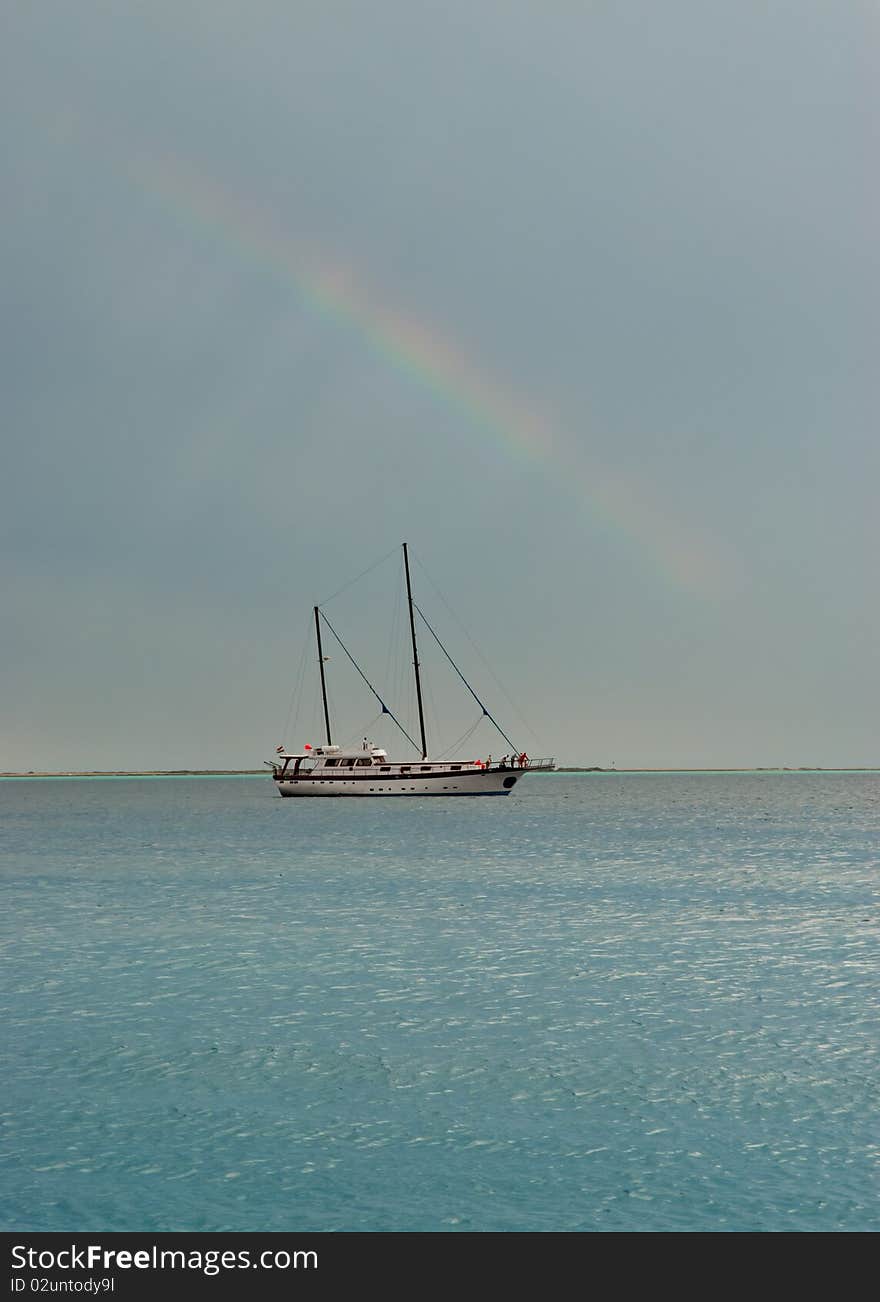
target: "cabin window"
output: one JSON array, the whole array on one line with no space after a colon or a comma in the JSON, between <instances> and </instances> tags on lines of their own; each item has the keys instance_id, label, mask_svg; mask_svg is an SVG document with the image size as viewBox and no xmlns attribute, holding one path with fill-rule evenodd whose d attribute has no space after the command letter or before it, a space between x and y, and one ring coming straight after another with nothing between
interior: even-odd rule
<instances>
[{"instance_id":1,"label":"cabin window","mask_svg":"<svg viewBox=\"0 0 880 1302\"><path fill-rule=\"evenodd\" d=\"M339 763L338 759L333 758L329 758L325 760L325 767L336 767Z\"/></svg>"},{"instance_id":2,"label":"cabin window","mask_svg":"<svg viewBox=\"0 0 880 1302\"><path fill-rule=\"evenodd\" d=\"M460 771L462 766L459 764L453 764L451 767L452 771Z\"/></svg>"},{"instance_id":3,"label":"cabin window","mask_svg":"<svg viewBox=\"0 0 880 1302\"><path fill-rule=\"evenodd\" d=\"M340 767L353 767L355 762L353 758L349 758L340 760Z\"/></svg>"},{"instance_id":4,"label":"cabin window","mask_svg":"<svg viewBox=\"0 0 880 1302\"><path fill-rule=\"evenodd\" d=\"M362 767L371 766L372 762L370 758L358 758L357 762L357 766Z\"/></svg>"},{"instance_id":5,"label":"cabin window","mask_svg":"<svg viewBox=\"0 0 880 1302\"><path fill-rule=\"evenodd\" d=\"M426 771L430 771L431 766L429 765L422 765L421 767L421 771L425 772Z\"/></svg>"},{"instance_id":6,"label":"cabin window","mask_svg":"<svg viewBox=\"0 0 880 1302\"><path fill-rule=\"evenodd\" d=\"M380 771L383 772L390 772L390 765L383 765L385 766L381 766Z\"/></svg>"},{"instance_id":7,"label":"cabin window","mask_svg":"<svg viewBox=\"0 0 880 1302\"><path fill-rule=\"evenodd\" d=\"M401 772L409 772L411 768L411 766L407 765L402 765L400 769Z\"/></svg>"}]
</instances>

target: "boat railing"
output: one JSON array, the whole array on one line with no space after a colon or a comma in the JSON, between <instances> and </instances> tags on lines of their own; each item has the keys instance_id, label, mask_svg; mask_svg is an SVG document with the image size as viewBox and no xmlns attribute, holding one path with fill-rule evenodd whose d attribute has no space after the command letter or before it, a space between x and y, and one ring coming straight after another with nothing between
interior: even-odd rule
<instances>
[{"instance_id":1,"label":"boat railing","mask_svg":"<svg viewBox=\"0 0 880 1302\"><path fill-rule=\"evenodd\" d=\"M527 760L525 767L530 770L554 770L556 766L555 758L551 757L540 757Z\"/></svg>"}]
</instances>

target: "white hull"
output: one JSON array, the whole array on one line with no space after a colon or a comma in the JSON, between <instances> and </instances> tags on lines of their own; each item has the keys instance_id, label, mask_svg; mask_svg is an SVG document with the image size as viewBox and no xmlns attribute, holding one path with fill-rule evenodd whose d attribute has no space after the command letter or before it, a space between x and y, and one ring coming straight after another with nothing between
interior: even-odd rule
<instances>
[{"instance_id":1,"label":"white hull","mask_svg":"<svg viewBox=\"0 0 880 1302\"><path fill-rule=\"evenodd\" d=\"M275 778L280 795L285 797L444 796L508 795L528 770L494 769L452 771L443 768L430 773L410 772L382 775L376 772L348 776L305 774L288 779Z\"/></svg>"}]
</instances>

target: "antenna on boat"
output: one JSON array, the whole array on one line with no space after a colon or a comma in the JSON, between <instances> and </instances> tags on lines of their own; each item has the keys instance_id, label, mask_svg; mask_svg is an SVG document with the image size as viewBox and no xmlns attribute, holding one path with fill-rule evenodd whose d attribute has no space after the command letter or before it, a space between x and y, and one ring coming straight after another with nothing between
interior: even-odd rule
<instances>
[{"instance_id":1,"label":"antenna on boat","mask_svg":"<svg viewBox=\"0 0 880 1302\"><path fill-rule=\"evenodd\" d=\"M322 697L326 731L326 743L328 747L332 744L325 677L324 660L321 637L319 607L315 605L314 612L321 683Z\"/></svg>"},{"instance_id":2,"label":"antenna on boat","mask_svg":"<svg viewBox=\"0 0 880 1302\"><path fill-rule=\"evenodd\" d=\"M408 602L413 655L413 661L419 717L422 757L423 761L427 756L424 717L415 626L409 563L408 554L408 543L402 543L403 551Z\"/></svg>"}]
</instances>

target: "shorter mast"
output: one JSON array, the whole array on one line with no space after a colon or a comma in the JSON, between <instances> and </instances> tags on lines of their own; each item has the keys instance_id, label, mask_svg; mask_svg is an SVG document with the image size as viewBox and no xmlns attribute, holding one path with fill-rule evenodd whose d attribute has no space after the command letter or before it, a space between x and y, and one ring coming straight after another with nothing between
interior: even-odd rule
<instances>
[{"instance_id":1,"label":"shorter mast","mask_svg":"<svg viewBox=\"0 0 880 1302\"><path fill-rule=\"evenodd\" d=\"M319 665L321 682L322 698L326 731L326 746L332 745L325 677L324 662L321 637L319 607L315 605L314 613Z\"/></svg>"},{"instance_id":2,"label":"shorter mast","mask_svg":"<svg viewBox=\"0 0 880 1302\"><path fill-rule=\"evenodd\" d=\"M410 622L416 690L419 718L422 756L423 760L427 758L427 750L422 697L414 617L413 603L410 574L407 543L402 543L403 550Z\"/></svg>"}]
</instances>

